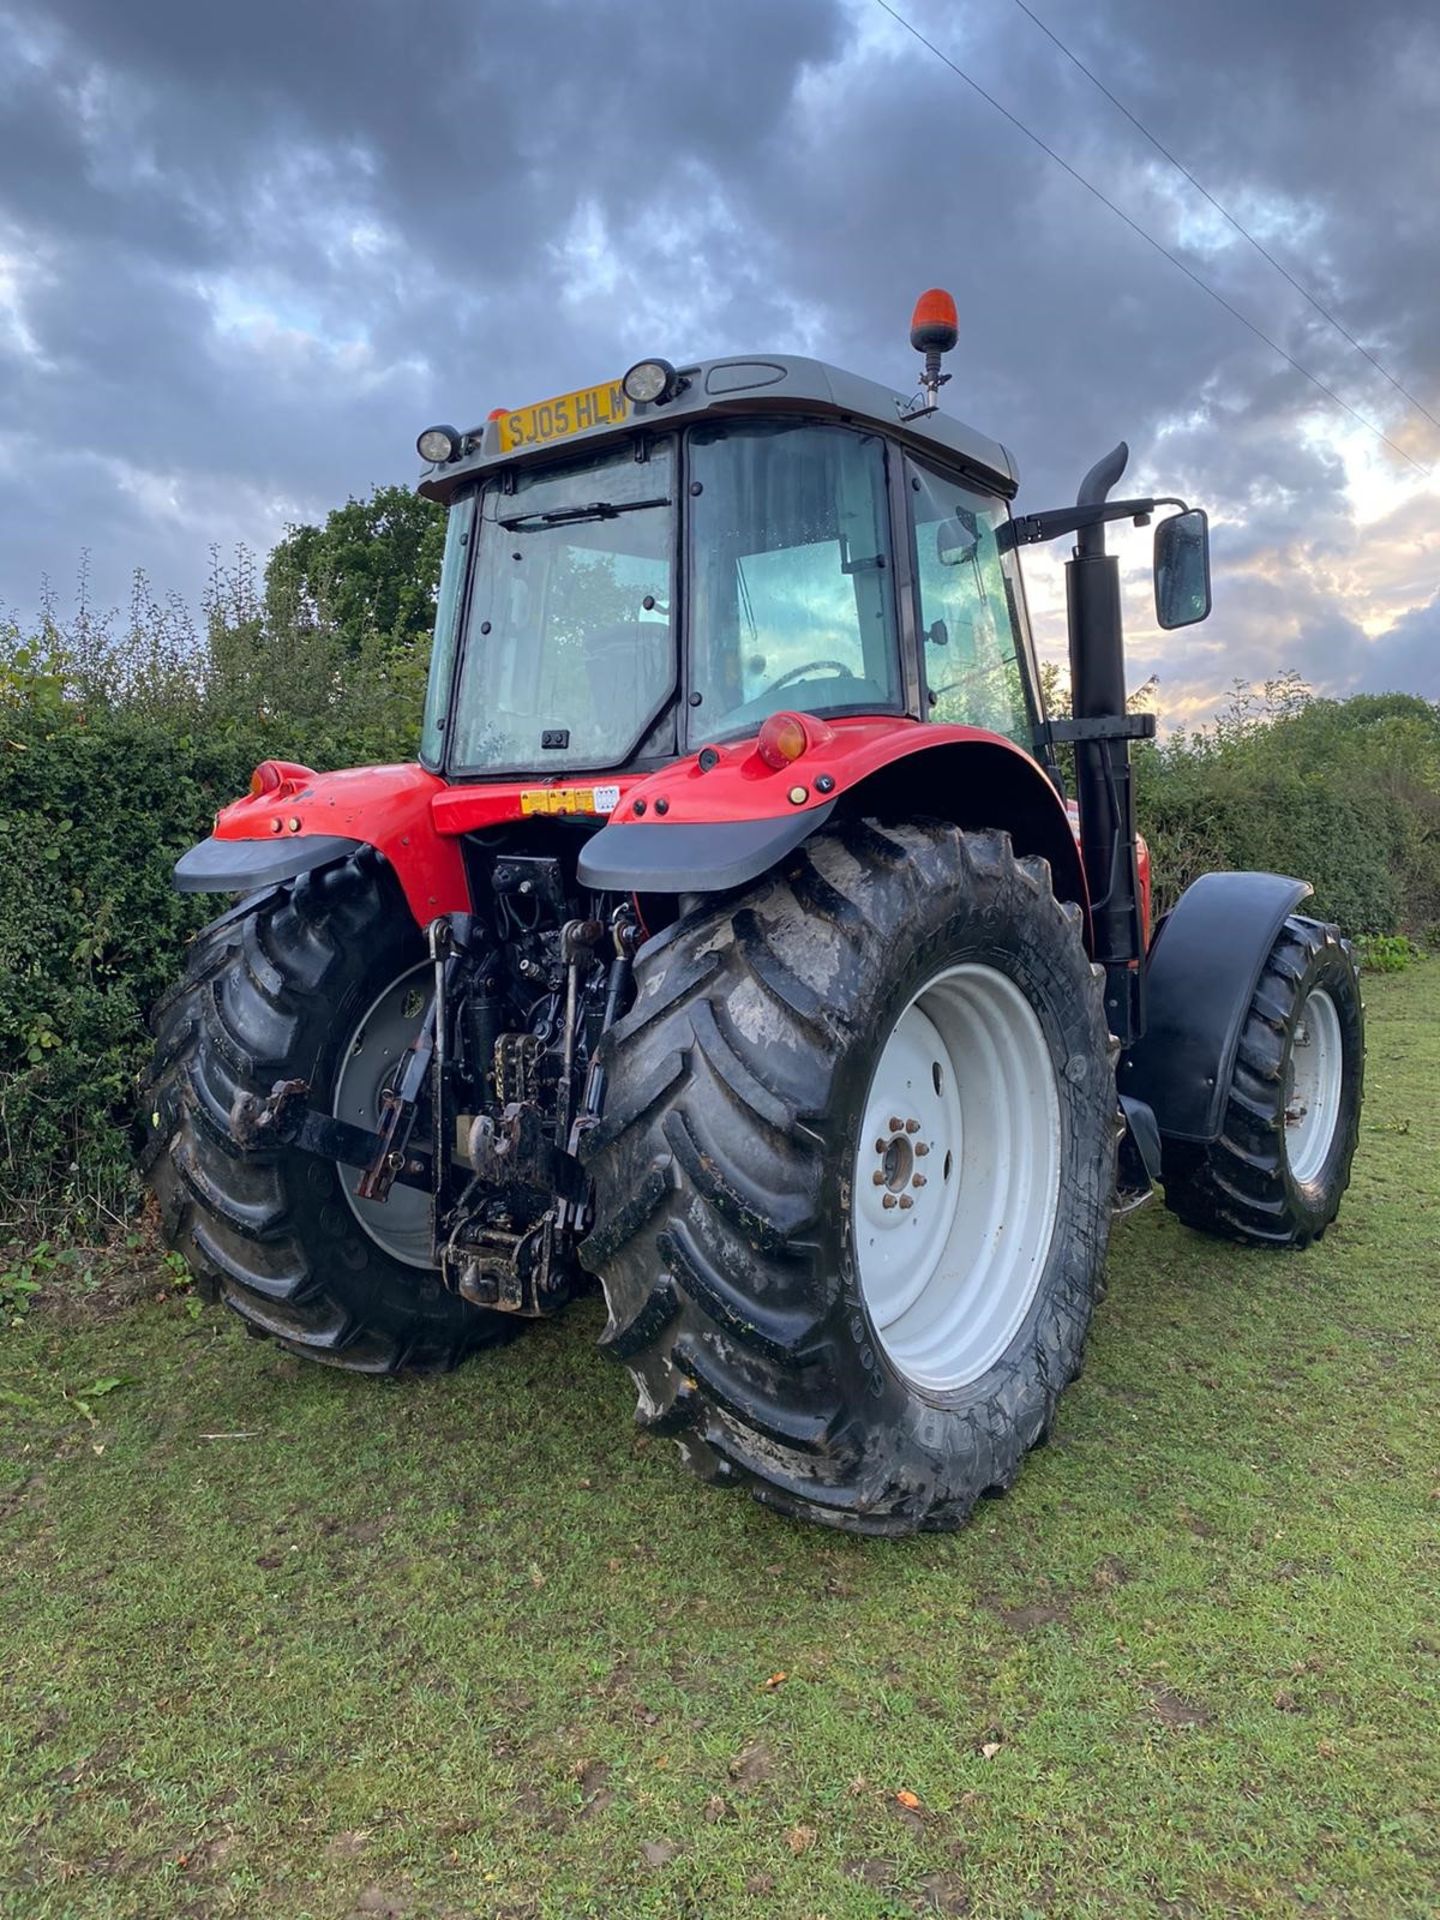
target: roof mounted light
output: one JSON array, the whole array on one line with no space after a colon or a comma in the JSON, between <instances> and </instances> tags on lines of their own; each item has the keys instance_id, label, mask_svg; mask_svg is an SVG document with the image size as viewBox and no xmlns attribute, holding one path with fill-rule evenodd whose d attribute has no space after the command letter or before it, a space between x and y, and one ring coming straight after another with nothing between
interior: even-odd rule
<instances>
[{"instance_id":1,"label":"roof mounted light","mask_svg":"<svg viewBox=\"0 0 1440 1920\"><path fill-rule=\"evenodd\" d=\"M952 350L958 341L958 314L953 296L941 289L930 289L921 295L916 304L911 323L911 345L916 351L925 352L933 349L942 353Z\"/></svg>"},{"instance_id":2,"label":"roof mounted light","mask_svg":"<svg viewBox=\"0 0 1440 1920\"><path fill-rule=\"evenodd\" d=\"M679 387L679 378L675 368L666 360L656 358L639 361L623 375L622 386L627 397L635 404L663 404L673 398Z\"/></svg>"},{"instance_id":3,"label":"roof mounted light","mask_svg":"<svg viewBox=\"0 0 1440 1920\"><path fill-rule=\"evenodd\" d=\"M923 293L917 301L912 318L910 337L912 347L926 356L921 377L921 389L925 396L925 403L904 417L913 417L914 413L932 411L938 406L939 388L951 378L940 371L942 356L954 348L958 340L958 317L954 299L946 290L935 288Z\"/></svg>"},{"instance_id":4,"label":"roof mounted light","mask_svg":"<svg viewBox=\"0 0 1440 1920\"><path fill-rule=\"evenodd\" d=\"M437 425L425 429L417 438L416 447L421 459L432 464L444 464L458 457L462 449L462 440L458 430L448 425Z\"/></svg>"}]
</instances>

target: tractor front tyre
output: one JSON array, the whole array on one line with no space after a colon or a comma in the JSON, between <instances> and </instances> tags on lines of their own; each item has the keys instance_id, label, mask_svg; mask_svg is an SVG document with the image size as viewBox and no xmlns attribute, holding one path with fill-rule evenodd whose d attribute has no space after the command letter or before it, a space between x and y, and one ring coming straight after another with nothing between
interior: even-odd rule
<instances>
[{"instance_id":1,"label":"tractor front tyre","mask_svg":"<svg viewBox=\"0 0 1440 1920\"><path fill-rule=\"evenodd\" d=\"M1352 954L1337 928L1299 915L1288 917L1274 941L1241 1028L1217 1140L1208 1144L1164 1143L1165 1204L1188 1226L1211 1235L1274 1248L1302 1248L1321 1236L1340 1208L1357 1142L1363 1093L1364 1033L1359 978Z\"/></svg>"},{"instance_id":2,"label":"tractor front tyre","mask_svg":"<svg viewBox=\"0 0 1440 1920\"><path fill-rule=\"evenodd\" d=\"M1008 836L925 822L883 827L854 821L818 834L785 868L721 904L686 916L641 951L635 1005L602 1042L607 1106L587 1148L597 1213L581 1255L603 1281L610 1317L604 1340L636 1379L641 1423L674 1436L692 1469L794 1515L853 1531L892 1535L961 1525L979 1496L1009 1487L1028 1449L1049 1433L1061 1391L1077 1373L1107 1251L1117 1133L1114 1051L1076 907L1056 902L1045 862L1013 855Z\"/></svg>"},{"instance_id":3,"label":"tractor front tyre","mask_svg":"<svg viewBox=\"0 0 1440 1920\"><path fill-rule=\"evenodd\" d=\"M472 1306L444 1288L431 1256L429 1195L397 1185L386 1203L362 1202L353 1193L359 1173L280 1143L241 1149L230 1118L245 1095L263 1102L277 1080L303 1079L311 1105L368 1129L378 1125L381 1095L418 1028L431 973L417 929L393 882L359 856L244 901L196 935L183 979L161 999L150 1019L156 1043L140 1101L141 1164L157 1196L166 1237L189 1265L201 1293L230 1307L256 1336L270 1336L292 1353L349 1370L374 1373L447 1369L471 1349L514 1332L511 1319Z\"/></svg>"}]
</instances>

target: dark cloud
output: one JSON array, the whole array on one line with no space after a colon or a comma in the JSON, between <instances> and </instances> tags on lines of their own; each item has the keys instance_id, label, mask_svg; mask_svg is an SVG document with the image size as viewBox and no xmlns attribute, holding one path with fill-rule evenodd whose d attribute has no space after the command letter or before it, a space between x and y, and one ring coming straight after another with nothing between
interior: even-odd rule
<instances>
[{"instance_id":1,"label":"dark cloud","mask_svg":"<svg viewBox=\"0 0 1440 1920\"><path fill-rule=\"evenodd\" d=\"M1394 502L1361 500L1355 479L1394 493L1399 464L1040 153L868 0L735 0L702 9L654 0L426 0L264 0L218 9L180 0L35 0L0 17L0 600L32 606L42 570L64 582L87 545L101 597L121 597L132 564L193 593L212 541L268 544L286 520L410 472L414 428L600 377L648 349L677 358L760 346L810 350L886 379L910 375L904 328L914 292L937 281L954 286L963 314L950 405L1018 451L1031 507L1066 498L1094 456L1124 434L1135 480L1202 498L1216 511L1217 615L1210 628L1163 639L1136 619L1137 666L1157 671L1185 709L1233 676L1292 665L1337 688L1424 668L1440 571L1434 542L1393 529ZM1439 414L1440 334L1432 323L1440 201L1419 189L1440 156L1440 19L1429 0L1266 9L1242 0L1160 9L1136 0L1036 0L1036 11ZM1376 374L1168 168L1010 0L907 0L914 23L1318 375L1428 462L1440 444ZM1039 560L1034 598L1042 620L1054 614L1055 563Z\"/></svg>"},{"instance_id":2,"label":"dark cloud","mask_svg":"<svg viewBox=\"0 0 1440 1920\"><path fill-rule=\"evenodd\" d=\"M1368 655L1359 659L1352 685L1356 691L1413 691L1440 702L1440 592L1426 603L1407 612L1378 640L1370 644Z\"/></svg>"}]
</instances>

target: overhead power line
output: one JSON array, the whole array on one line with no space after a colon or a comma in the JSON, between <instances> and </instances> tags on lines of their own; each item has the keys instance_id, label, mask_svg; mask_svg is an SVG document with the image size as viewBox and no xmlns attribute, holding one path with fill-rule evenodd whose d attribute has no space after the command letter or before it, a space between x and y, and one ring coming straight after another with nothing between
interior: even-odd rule
<instances>
[{"instance_id":1,"label":"overhead power line","mask_svg":"<svg viewBox=\"0 0 1440 1920\"><path fill-rule=\"evenodd\" d=\"M1266 249L1262 242L1187 168L1041 18L1022 0L1013 2L1057 48L1232 227L1307 301L1312 308L1380 373L1391 386L1434 426L1440 429L1440 420L1381 363L1312 292Z\"/></svg>"},{"instance_id":2,"label":"overhead power line","mask_svg":"<svg viewBox=\"0 0 1440 1920\"><path fill-rule=\"evenodd\" d=\"M1081 173L929 39L886 0L875 0L876 4L1005 119L1191 281L1331 401L1425 477L1429 477L1429 470L1299 361L1195 271Z\"/></svg>"}]
</instances>

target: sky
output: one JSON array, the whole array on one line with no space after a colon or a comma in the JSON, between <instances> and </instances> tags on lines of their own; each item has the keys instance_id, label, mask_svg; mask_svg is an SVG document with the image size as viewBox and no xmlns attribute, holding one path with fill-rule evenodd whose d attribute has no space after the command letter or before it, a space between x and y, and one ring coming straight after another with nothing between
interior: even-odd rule
<instances>
[{"instance_id":1,"label":"sky","mask_svg":"<svg viewBox=\"0 0 1440 1920\"><path fill-rule=\"evenodd\" d=\"M1409 461L1325 396L1084 189L871 0L257 0L230 7L179 0L0 0L0 608L30 619L48 580L66 608L85 554L93 601L124 604L132 570L196 602L216 549L265 551L285 530L377 485L416 478L415 432L607 378L650 353L677 361L757 350L807 352L902 387L916 372L906 333L914 296L935 283L954 291L961 319L945 406L1012 449L1022 472L1020 511L1064 504L1091 463L1122 437L1132 448L1126 491L1178 493L1212 513L1215 610L1208 624L1165 636L1152 626L1146 533L1122 534L1132 686L1154 675L1166 725L1203 722L1229 685L1295 669L1324 693L1400 688L1440 700L1440 476L1440 431L1308 305L1063 54L1015 0L895 0L896 10L1134 220L1411 457ZM1026 0L1042 20L1428 411L1440 418L1440 14L1433 0L1206 0ZM1041 651L1064 653L1062 550L1030 550L1026 570Z\"/></svg>"}]
</instances>

